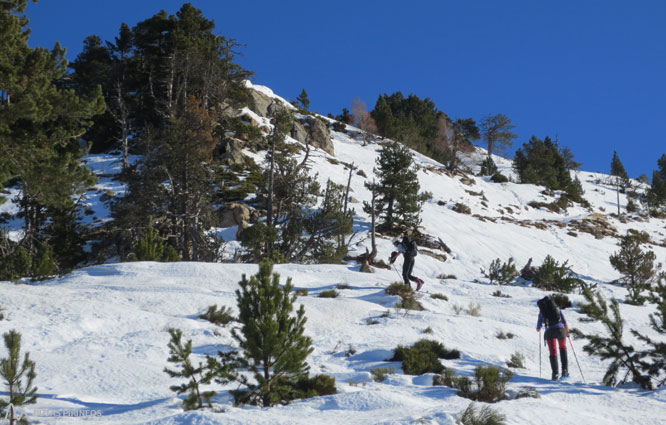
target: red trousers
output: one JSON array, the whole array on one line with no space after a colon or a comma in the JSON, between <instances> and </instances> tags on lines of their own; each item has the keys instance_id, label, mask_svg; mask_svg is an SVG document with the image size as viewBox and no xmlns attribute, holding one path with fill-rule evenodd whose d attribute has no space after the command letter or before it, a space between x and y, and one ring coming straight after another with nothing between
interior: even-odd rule
<instances>
[{"instance_id":1,"label":"red trousers","mask_svg":"<svg viewBox=\"0 0 666 425\"><path fill-rule=\"evenodd\" d=\"M552 338L554 339L548 339L547 342L548 347L550 356L557 356L557 345L559 345L559 350L564 351L566 351L566 339L558 339ZM555 344L557 340L558 344Z\"/></svg>"}]
</instances>

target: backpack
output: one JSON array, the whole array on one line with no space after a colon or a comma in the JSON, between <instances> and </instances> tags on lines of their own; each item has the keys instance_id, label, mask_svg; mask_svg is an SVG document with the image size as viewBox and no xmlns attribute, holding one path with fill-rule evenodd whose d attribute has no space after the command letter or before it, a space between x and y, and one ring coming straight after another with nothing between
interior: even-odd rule
<instances>
[{"instance_id":1,"label":"backpack","mask_svg":"<svg viewBox=\"0 0 666 425\"><path fill-rule=\"evenodd\" d=\"M552 299L547 296L537 301L537 302L541 315L547 328L554 326L561 322L560 310Z\"/></svg>"},{"instance_id":2,"label":"backpack","mask_svg":"<svg viewBox=\"0 0 666 425\"><path fill-rule=\"evenodd\" d=\"M408 237L404 237L402 243L405 250L405 256L413 257L417 256L418 252L418 247L415 241Z\"/></svg>"}]
</instances>

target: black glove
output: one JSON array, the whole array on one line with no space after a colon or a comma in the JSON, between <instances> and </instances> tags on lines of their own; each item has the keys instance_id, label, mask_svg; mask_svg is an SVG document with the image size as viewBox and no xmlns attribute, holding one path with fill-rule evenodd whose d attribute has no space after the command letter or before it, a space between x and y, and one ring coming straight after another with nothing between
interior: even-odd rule
<instances>
[{"instance_id":1,"label":"black glove","mask_svg":"<svg viewBox=\"0 0 666 425\"><path fill-rule=\"evenodd\" d=\"M396 251L392 252L389 260L390 264L393 264L395 261L398 255L398 252L394 252Z\"/></svg>"}]
</instances>

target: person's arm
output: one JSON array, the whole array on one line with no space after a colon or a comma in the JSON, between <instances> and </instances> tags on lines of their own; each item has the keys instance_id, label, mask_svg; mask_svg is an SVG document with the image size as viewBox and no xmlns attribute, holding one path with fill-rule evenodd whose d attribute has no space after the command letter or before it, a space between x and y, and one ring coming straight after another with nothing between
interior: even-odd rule
<instances>
[{"instance_id":1,"label":"person's arm","mask_svg":"<svg viewBox=\"0 0 666 425\"><path fill-rule=\"evenodd\" d=\"M540 313L539 312L537 326L536 330L539 332L540 332L543 324L543 319Z\"/></svg>"}]
</instances>

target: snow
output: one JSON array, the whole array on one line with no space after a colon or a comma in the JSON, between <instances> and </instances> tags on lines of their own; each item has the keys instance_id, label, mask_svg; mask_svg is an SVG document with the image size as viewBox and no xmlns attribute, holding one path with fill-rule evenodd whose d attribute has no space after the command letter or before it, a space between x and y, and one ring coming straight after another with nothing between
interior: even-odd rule
<instances>
[{"instance_id":1,"label":"snow","mask_svg":"<svg viewBox=\"0 0 666 425\"><path fill-rule=\"evenodd\" d=\"M196 359L236 346L229 326L219 327L197 318L212 303L236 310L235 292L243 275L254 275L259 269L253 264L141 262L99 265L80 269L60 278L26 285L0 281L0 303L6 319L0 322L0 334L15 328L21 332L23 347L37 363L38 404L18 409L36 423L153 424L452 424L471 401L458 396L452 388L431 386L433 375L413 376L402 374L401 363L388 361L396 345L409 345L422 338L432 338L462 352L462 359L441 361L462 375L472 375L476 365L502 366L516 352L524 355L526 369L513 369L515 376L507 386L513 395L524 386L535 387L542 398L511 399L491 406L506 415L509 424L665 424L666 390L646 391L634 387L610 388L600 384L607 365L583 351L584 341L572 340L586 383L582 379L572 352L568 363L572 377L569 382L551 383L546 348L539 349L535 302L545 293L527 285L498 287L488 284L481 273L493 259L513 257L519 269L531 258L536 266L548 255L568 264L587 282L597 283L605 298L625 299L626 289L610 283L619 277L607 259L617 249L617 239L579 232L573 237L567 223L601 212L621 235L631 228L648 232L654 242L664 242L664 220L619 220L608 215L616 210L616 192L604 182L606 175L577 171L592 209L576 206L561 214L527 206L532 201L550 202L555 198L541 194L544 188L513 183L496 184L475 176L472 185L462 184L460 176L448 176L436 162L415 153L421 190L431 192L434 198L423 206L423 231L442 240L453 250L444 263L422 253L416 259L415 275L426 279L420 300L426 311L407 311L394 308L398 298L384 293L384 287L400 279L394 270L377 269L373 274L359 273L358 265L275 265L283 284L290 278L296 289L307 288L310 295L298 297L307 315L306 332L313 340L314 350L308 360L312 374L325 373L336 378L338 393L272 408L234 407L228 392L237 385L211 386L220 394L213 400L217 410L183 412L180 399L168 388L177 382L162 371L167 365L169 327L182 328L184 339L192 339ZM363 145L345 134L332 132L335 158L318 149L311 153L312 168L322 183L329 179L345 185L349 174L343 163L353 163L371 179L380 144ZM111 178L120 168L118 155L90 155L85 162L101 177L97 189L86 201L93 212L89 225L109 219L108 206L98 198L105 189L121 195L126 188ZM628 341L640 346L628 329L651 333L647 317L655 308L620 304ZM350 204L357 211L351 252L359 254L369 247L369 218L358 204ZM599 324L583 322L575 307L565 311L569 324L586 332L604 331ZM353 198L369 200L364 178L354 174L351 184ZM397 372L381 383L371 380L371 368L394 366ZM230 252L238 248L234 228L214 230L224 238ZM318 298L319 292L347 284L338 298ZM390 239L378 239L380 257L387 257L392 249ZM460 201L485 220L451 210ZM494 157L502 173L511 177L510 161ZM666 260L666 247L650 245L660 262ZM468 316L463 309L479 303L480 316ZM545 230L520 224L550 221ZM499 331L516 335L503 341L495 337ZM474 166L485 152L479 149L470 165ZM447 295L448 301L431 298L434 293ZM498 289L511 298L491 296ZM581 295L571 294L574 303L583 301ZM274 97L269 88L252 86ZM626 205L626 196L621 194L621 205ZM11 212L10 202L1 210ZM351 346L356 353L345 357ZM444 281L439 275L455 275Z\"/></svg>"}]
</instances>

